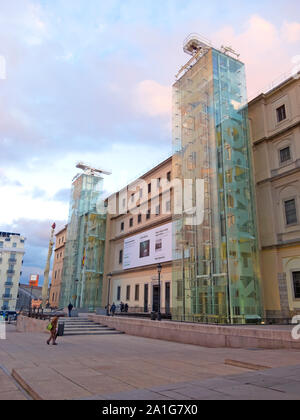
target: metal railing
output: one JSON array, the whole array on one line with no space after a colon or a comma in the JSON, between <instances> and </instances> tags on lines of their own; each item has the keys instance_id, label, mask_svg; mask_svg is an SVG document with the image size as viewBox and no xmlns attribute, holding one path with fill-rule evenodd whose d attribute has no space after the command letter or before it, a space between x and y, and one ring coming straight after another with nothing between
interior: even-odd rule
<instances>
[{"instance_id":1,"label":"metal railing","mask_svg":"<svg viewBox=\"0 0 300 420\"><path fill-rule=\"evenodd\" d=\"M3 294L2 297L4 299L12 299L12 295L10 294Z\"/></svg>"}]
</instances>

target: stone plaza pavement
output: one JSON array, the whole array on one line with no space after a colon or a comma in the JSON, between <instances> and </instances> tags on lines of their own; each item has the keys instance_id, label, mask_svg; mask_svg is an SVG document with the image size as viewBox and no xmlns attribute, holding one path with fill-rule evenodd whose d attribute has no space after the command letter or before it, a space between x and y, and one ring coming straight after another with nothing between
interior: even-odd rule
<instances>
[{"instance_id":1,"label":"stone plaza pavement","mask_svg":"<svg viewBox=\"0 0 300 420\"><path fill-rule=\"evenodd\" d=\"M241 399L246 400L266 399L271 400L296 399L300 400L300 350L279 350L208 348L126 335L82 336L59 337L57 346L46 346L47 333L17 333L14 326L9 325L6 340L0 340L0 399L38 399L52 400L67 399L132 400L208 400ZM229 359L247 365L243 368L224 363ZM253 370L255 364L270 369ZM24 387L29 394L23 392Z\"/></svg>"}]
</instances>

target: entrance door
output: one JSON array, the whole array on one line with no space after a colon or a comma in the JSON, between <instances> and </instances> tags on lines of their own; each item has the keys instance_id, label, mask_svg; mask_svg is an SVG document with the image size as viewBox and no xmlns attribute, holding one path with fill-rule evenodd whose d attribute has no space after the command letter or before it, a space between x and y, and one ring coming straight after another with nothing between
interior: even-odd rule
<instances>
[{"instance_id":1,"label":"entrance door","mask_svg":"<svg viewBox=\"0 0 300 420\"><path fill-rule=\"evenodd\" d=\"M144 312L148 312L148 284L145 284L144 287Z\"/></svg>"},{"instance_id":2,"label":"entrance door","mask_svg":"<svg viewBox=\"0 0 300 420\"><path fill-rule=\"evenodd\" d=\"M153 286L153 305L152 309L154 312L158 312L159 302L159 287L157 286Z\"/></svg>"}]
</instances>

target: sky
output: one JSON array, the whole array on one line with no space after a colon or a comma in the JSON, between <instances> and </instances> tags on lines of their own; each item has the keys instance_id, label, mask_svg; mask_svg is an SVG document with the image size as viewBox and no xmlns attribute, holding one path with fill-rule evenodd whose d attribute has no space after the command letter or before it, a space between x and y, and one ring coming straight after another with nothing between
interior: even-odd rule
<instances>
[{"instance_id":1,"label":"sky","mask_svg":"<svg viewBox=\"0 0 300 420\"><path fill-rule=\"evenodd\" d=\"M28 283L30 273L44 274L51 225L55 221L59 230L67 221L71 181L78 171L75 166L78 160L113 172L105 178L104 187L107 195L123 187L171 154L171 87L179 69L189 58L182 50L183 40L191 33L198 33L211 41L215 47L233 46L246 66L248 92L250 97L265 90L284 73L288 73L300 63L300 6L298 0L263 0L257 1L213 0L54 0L0 0L0 193L2 198L0 209L0 230L20 233L27 238L23 272L21 282Z\"/></svg>"}]
</instances>

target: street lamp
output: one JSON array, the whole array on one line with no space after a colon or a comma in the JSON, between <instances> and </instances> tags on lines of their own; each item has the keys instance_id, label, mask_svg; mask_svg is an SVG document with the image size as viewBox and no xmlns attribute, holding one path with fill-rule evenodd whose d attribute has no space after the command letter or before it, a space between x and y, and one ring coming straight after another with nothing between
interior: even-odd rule
<instances>
[{"instance_id":1,"label":"street lamp","mask_svg":"<svg viewBox=\"0 0 300 420\"><path fill-rule=\"evenodd\" d=\"M159 291L158 296L158 311L157 320L160 321L161 321L161 283L160 278L162 269L162 265L160 264L157 265L158 275L158 283L159 287L158 290Z\"/></svg>"},{"instance_id":2,"label":"street lamp","mask_svg":"<svg viewBox=\"0 0 300 420\"><path fill-rule=\"evenodd\" d=\"M108 317L109 315L109 309L110 293L110 284L112 276L112 273L108 273L107 275L108 281L108 287L107 300L106 313Z\"/></svg>"}]
</instances>

